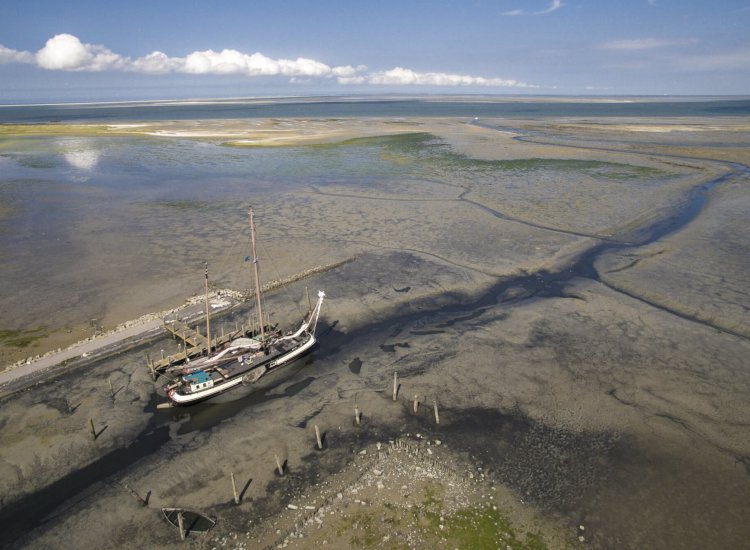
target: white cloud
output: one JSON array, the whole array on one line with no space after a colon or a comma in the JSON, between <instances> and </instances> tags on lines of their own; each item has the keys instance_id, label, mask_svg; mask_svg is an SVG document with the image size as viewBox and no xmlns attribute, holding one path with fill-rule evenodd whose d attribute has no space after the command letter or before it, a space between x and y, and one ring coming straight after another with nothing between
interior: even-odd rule
<instances>
[{"instance_id":1,"label":"white cloud","mask_svg":"<svg viewBox=\"0 0 750 550\"><path fill-rule=\"evenodd\" d=\"M123 68L125 64L124 59L103 46L87 44L82 43L77 37L69 34L59 34L48 40L43 48L36 53L36 61L39 66L46 69L55 70L88 71L100 71L108 69Z\"/></svg>"},{"instance_id":2,"label":"white cloud","mask_svg":"<svg viewBox=\"0 0 750 550\"><path fill-rule=\"evenodd\" d=\"M516 9L504 12L500 15L510 16L529 15L543 15L551 13L559 9L564 6L562 0L553 0L547 8L537 11L532 12L521 9Z\"/></svg>"},{"instance_id":3,"label":"white cloud","mask_svg":"<svg viewBox=\"0 0 750 550\"><path fill-rule=\"evenodd\" d=\"M429 86L472 86L495 87L534 87L528 84L514 80L442 73L429 72L423 73L400 67L396 67L387 71L372 73L366 76L348 77L342 77L337 80L342 84L363 84L404 86L408 85Z\"/></svg>"},{"instance_id":4,"label":"white cloud","mask_svg":"<svg viewBox=\"0 0 750 550\"><path fill-rule=\"evenodd\" d=\"M128 63L127 69L134 72L153 74L163 74L178 71L184 64L184 59L178 58L170 58L164 52L155 51L143 57L134 60Z\"/></svg>"},{"instance_id":5,"label":"white cloud","mask_svg":"<svg viewBox=\"0 0 750 550\"><path fill-rule=\"evenodd\" d=\"M698 41L694 39L670 39L648 38L640 38L636 39L629 39L609 41L599 46L604 49L627 51L647 50L675 46L692 44Z\"/></svg>"},{"instance_id":6,"label":"white cloud","mask_svg":"<svg viewBox=\"0 0 750 550\"><path fill-rule=\"evenodd\" d=\"M559 9L563 6L563 4L561 0L554 0L551 4L547 9L537 12L533 13L536 15L540 15L550 13Z\"/></svg>"},{"instance_id":7,"label":"white cloud","mask_svg":"<svg viewBox=\"0 0 750 550\"><path fill-rule=\"evenodd\" d=\"M97 71L112 70L151 74L164 74L177 73L206 75L285 76L295 83L306 83L312 78L335 78L339 84L348 85L366 84L385 85L516 87L535 87L515 80L434 72L417 72L400 66L387 71L367 73L367 65L330 66L314 59L302 57L294 59L273 59L259 52L248 54L232 49L195 51L183 57L171 57L159 50L135 59L117 54L105 47L81 42L76 36L69 34L58 34L46 42L45 46L36 53L20 52L0 45L0 63L31 63L48 70L79 71ZM556 0L543 13L557 9L563 4Z\"/></svg>"},{"instance_id":8,"label":"white cloud","mask_svg":"<svg viewBox=\"0 0 750 550\"><path fill-rule=\"evenodd\" d=\"M344 66L334 67L332 70L333 75L341 77L351 77L357 74L357 73L361 73L367 70L367 66L363 65L359 65L356 67L348 66Z\"/></svg>"},{"instance_id":9,"label":"white cloud","mask_svg":"<svg viewBox=\"0 0 750 550\"><path fill-rule=\"evenodd\" d=\"M34 63L34 56L31 52L25 51L20 51L8 48L0 44L0 64L13 63Z\"/></svg>"}]
</instances>

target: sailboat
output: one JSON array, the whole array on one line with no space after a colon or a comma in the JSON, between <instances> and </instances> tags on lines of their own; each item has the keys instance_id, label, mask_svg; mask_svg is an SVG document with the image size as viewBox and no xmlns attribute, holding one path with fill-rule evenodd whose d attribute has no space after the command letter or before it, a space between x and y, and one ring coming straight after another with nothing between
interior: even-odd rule
<instances>
[{"instance_id":1,"label":"sailboat","mask_svg":"<svg viewBox=\"0 0 750 550\"><path fill-rule=\"evenodd\" d=\"M173 405L184 406L207 400L242 384L252 384L268 373L292 362L310 351L316 342L315 332L325 293L319 290L317 302L296 331L291 331L284 335L279 331L264 325L262 290L258 257L256 251L256 239L253 212L251 207L250 212L250 226L252 259L256 293L256 305L260 321L258 334L233 340L223 350L211 352L206 356L192 361L178 369L178 377L164 388L167 397ZM207 308L207 336L210 343L210 328Z\"/></svg>"}]
</instances>

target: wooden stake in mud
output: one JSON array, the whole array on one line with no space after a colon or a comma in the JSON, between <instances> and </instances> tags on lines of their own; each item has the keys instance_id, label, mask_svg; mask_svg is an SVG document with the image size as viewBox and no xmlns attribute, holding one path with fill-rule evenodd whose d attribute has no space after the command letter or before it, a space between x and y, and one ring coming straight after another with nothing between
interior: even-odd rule
<instances>
[{"instance_id":1,"label":"wooden stake in mud","mask_svg":"<svg viewBox=\"0 0 750 550\"><path fill-rule=\"evenodd\" d=\"M148 352L146 355L147 361L147 365L151 374L152 380L156 381L156 376L152 361Z\"/></svg>"},{"instance_id":2,"label":"wooden stake in mud","mask_svg":"<svg viewBox=\"0 0 750 550\"><path fill-rule=\"evenodd\" d=\"M357 404L355 402L354 408L355 418L355 422L356 426L360 426L361 417L361 413L360 412Z\"/></svg>"},{"instance_id":3,"label":"wooden stake in mud","mask_svg":"<svg viewBox=\"0 0 750 550\"><path fill-rule=\"evenodd\" d=\"M108 378L108 383L110 391L111 397L114 399L115 394L114 393L113 386L111 381L111 377Z\"/></svg>"},{"instance_id":4,"label":"wooden stake in mud","mask_svg":"<svg viewBox=\"0 0 750 550\"><path fill-rule=\"evenodd\" d=\"M147 506L147 501L144 499L134 490L127 484L123 483L122 485L141 505L142 506Z\"/></svg>"},{"instance_id":5,"label":"wooden stake in mud","mask_svg":"<svg viewBox=\"0 0 750 550\"><path fill-rule=\"evenodd\" d=\"M163 360L165 356L164 353L164 349L159 350L161 351L161 359Z\"/></svg>"},{"instance_id":6,"label":"wooden stake in mud","mask_svg":"<svg viewBox=\"0 0 750 550\"><path fill-rule=\"evenodd\" d=\"M322 440L319 428L317 424L314 426L316 438L317 446L318 449L321 450L323 449Z\"/></svg>"},{"instance_id":7,"label":"wooden stake in mud","mask_svg":"<svg viewBox=\"0 0 750 550\"><path fill-rule=\"evenodd\" d=\"M179 512L178 513L178 525L180 533L180 537L184 542L186 534L185 532L184 525L183 512L181 511Z\"/></svg>"},{"instance_id":8,"label":"wooden stake in mud","mask_svg":"<svg viewBox=\"0 0 750 550\"><path fill-rule=\"evenodd\" d=\"M234 499L235 504L238 505L240 504L240 499L239 495L237 491L234 473L232 471L231 476L232 487Z\"/></svg>"},{"instance_id":9,"label":"wooden stake in mud","mask_svg":"<svg viewBox=\"0 0 750 550\"><path fill-rule=\"evenodd\" d=\"M397 400L398 386L398 378L397 373L398 372L394 371L393 384L393 389L392 400L395 402Z\"/></svg>"},{"instance_id":10,"label":"wooden stake in mud","mask_svg":"<svg viewBox=\"0 0 750 550\"><path fill-rule=\"evenodd\" d=\"M95 428L93 419L91 418L90 417L89 422L90 428L92 436L93 436L94 440L96 440L97 436Z\"/></svg>"},{"instance_id":11,"label":"wooden stake in mud","mask_svg":"<svg viewBox=\"0 0 750 550\"><path fill-rule=\"evenodd\" d=\"M435 418L435 422L439 425L439 419L438 406L436 397L433 397L434 414Z\"/></svg>"},{"instance_id":12,"label":"wooden stake in mud","mask_svg":"<svg viewBox=\"0 0 750 550\"><path fill-rule=\"evenodd\" d=\"M284 476L284 470L281 462L277 454L274 454L275 459L277 467L277 470L280 476Z\"/></svg>"},{"instance_id":13,"label":"wooden stake in mud","mask_svg":"<svg viewBox=\"0 0 750 550\"><path fill-rule=\"evenodd\" d=\"M416 414L418 412L419 402L419 396L415 394L414 396L413 403L413 412Z\"/></svg>"}]
</instances>

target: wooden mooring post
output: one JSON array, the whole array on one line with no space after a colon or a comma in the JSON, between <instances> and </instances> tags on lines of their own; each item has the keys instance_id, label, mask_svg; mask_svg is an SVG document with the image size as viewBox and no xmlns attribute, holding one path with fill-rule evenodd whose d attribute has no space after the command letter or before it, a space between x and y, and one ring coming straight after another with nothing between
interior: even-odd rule
<instances>
[{"instance_id":1,"label":"wooden mooring post","mask_svg":"<svg viewBox=\"0 0 750 550\"><path fill-rule=\"evenodd\" d=\"M147 501L143 498L133 489L128 485L128 484L124 483L122 485L131 495L135 499L139 502L141 506L147 506Z\"/></svg>"},{"instance_id":2,"label":"wooden mooring post","mask_svg":"<svg viewBox=\"0 0 750 550\"><path fill-rule=\"evenodd\" d=\"M240 497L237 491L234 473L232 472L230 473L232 486L234 501L236 505L240 505Z\"/></svg>"},{"instance_id":3,"label":"wooden mooring post","mask_svg":"<svg viewBox=\"0 0 750 550\"><path fill-rule=\"evenodd\" d=\"M154 366L149 353L146 354L147 364L153 381L157 380L156 379L156 375L155 371Z\"/></svg>"},{"instance_id":4,"label":"wooden mooring post","mask_svg":"<svg viewBox=\"0 0 750 550\"><path fill-rule=\"evenodd\" d=\"M96 440L97 436L97 434L95 428L94 422L92 418L89 419L89 424L91 433L94 440Z\"/></svg>"},{"instance_id":5,"label":"wooden mooring post","mask_svg":"<svg viewBox=\"0 0 750 550\"><path fill-rule=\"evenodd\" d=\"M393 386L392 399L394 402L397 400L398 388L398 378L397 371L394 371L393 382Z\"/></svg>"},{"instance_id":6,"label":"wooden mooring post","mask_svg":"<svg viewBox=\"0 0 750 550\"><path fill-rule=\"evenodd\" d=\"M276 464L278 473L279 473L279 477L284 475L284 469L282 464L277 454L274 454Z\"/></svg>"},{"instance_id":7,"label":"wooden mooring post","mask_svg":"<svg viewBox=\"0 0 750 550\"><path fill-rule=\"evenodd\" d=\"M112 382L111 381L111 377L108 377L108 383L111 396L114 400L115 394L113 388Z\"/></svg>"},{"instance_id":8,"label":"wooden mooring post","mask_svg":"<svg viewBox=\"0 0 750 550\"><path fill-rule=\"evenodd\" d=\"M323 450L323 445L320 431L318 426L317 423L314 427L316 438L317 446L318 450Z\"/></svg>"},{"instance_id":9,"label":"wooden mooring post","mask_svg":"<svg viewBox=\"0 0 750 550\"><path fill-rule=\"evenodd\" d=\"M361 413L360 412L357 404L355 403L354 407L355 423L356 426L360 426L361 417Z\"/></svg>"},{"instance_id":10,"label":"wooden mooring post","mask_svg":"<svg viewBox=\"0 0 750 550\"><path fill-rule=\"evenodd\" d=\"M413 400L413 412L416 414L418 412L419 402L419 396L415 394Z\"/></svg>"},{"instance_id":11,"label":"wooden mooring post","mask_svg":"<svg viewBox=\"0 0 750 550\"><path fill-rule=\"evenodd\" d=\"M433 397L434 415L436 424L439 425L439 417L438 406L436 397Z\"/></svg>"}]
</instances>

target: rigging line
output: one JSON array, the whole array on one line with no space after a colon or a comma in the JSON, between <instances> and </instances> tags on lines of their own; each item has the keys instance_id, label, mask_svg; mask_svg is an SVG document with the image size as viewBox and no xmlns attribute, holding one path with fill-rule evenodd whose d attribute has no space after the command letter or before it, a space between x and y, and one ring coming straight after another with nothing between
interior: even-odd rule
<instances>
[{"instance_id":1,"label":"rigging line","mask_svg":"<svg viewBox=\"0 0 750 550\"><path fill-rule=\"evenodd\" d=\"M275 272L276 278L281 281L281 276L279 271L272 259L270 255L267 254L265 248L261 242L260 246L264 255L266 255L268 258L272 268ZM295 306L298 312L303 313L297 301L293 299L286 285L281 285L281 287L284 292L286 296Z\"/></svg>"},{"instance_id":2,"label":"rigging line","mask_svg":"<svg viewBox=\"0 0 750 550\"><path fill-rule=\"evenodd\" d=\"M239 237L235 237L234 241L230 245L227 249L222 259L220 260L218 272L226 272L229 265L230 258L235 255L235 250L239 242Z\"/></svg>"}]
</instances>

